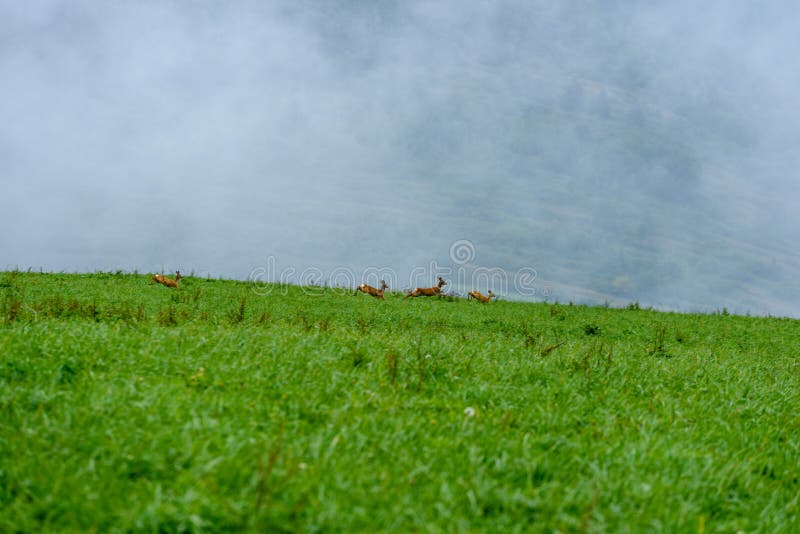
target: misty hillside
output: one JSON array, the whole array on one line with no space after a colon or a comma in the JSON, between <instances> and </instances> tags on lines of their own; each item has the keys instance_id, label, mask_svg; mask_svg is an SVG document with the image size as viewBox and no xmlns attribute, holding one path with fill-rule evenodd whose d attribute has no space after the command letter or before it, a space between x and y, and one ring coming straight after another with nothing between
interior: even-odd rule
<instances>
[{"instance_id":1,"label":"misty hillside","mask_svg":"<svg viewBox=\"0 0 800 534\"><path fill-rule=\"evenodd\" d=\"M587 36L609 36L598 29L619 26L601 16L596 22L598 31L569 28L571 22L560 17L557 24L568 29L562 41L544 45L531 71L519 72L518 85L548 89L532 97L516 92L508 96L484 90L495 78L490 70L482 83L462 85L457 92L479 112L480 124L466 124L467 131L485 131L486 137L462 148L462 153L492 154L482 172L499 183L488 192L468 187L473 196L455 204L478 205L486 196L491 200L473 212L475 218L490 223L476 226L474 237L486 249L485 260L516 269L527 261L540 267L540 274L554 283L602 292L613 300L636 299L667 307L703 309L726 306L739 311L790 313L800 296L798 277L800 262L795 246L798 230L786 226L791 214L779 185L787 178L773 168L785 160L775 147L765 148L769 117L753 116L757 111L737 107L742 102L724 82L731 74L722 60L700 73L701 65L670 65L676 72L656 71L675 50L661 49L644 56L636 43L620 38L615 42L595 41ZM569 56L582 46L594 50L594 59L603 48L616 51L587 66L585 56ZM573 296L566 287L555 295L563 300ZM621 20L613 10L607 18ZM488 150L480 144L495 141Z\"/></svg>"},{"instance_id":2,"label":"misty hillside","mask_svg":"<svg viewBox=\"0 0 800 534\"><path fill-rule=\"evenodd\" d=\"M7 82L0 105L0 150L9 184L0 202L0 223L15 230L0 237L2 266L56 270L132 269L190 272L248 279L275 260L278 270L265 278L337 283L332 274L346 272L352 285L376 271L390 272L398 289L435 280L435 269L500 269L511 279L521 270L536 271L535 293L501 287L506 297L621 304L635 301L660 308L800 316L800 230L791 222L798 204L796 142L800 120L794 52L800 44L799 7L787 1L752 7L746 3L711 1L700 11L689 1L649 7L624 1L518 2L295 2L180 5L65 3L53 0L35 8L5 6L0 21L0 74ZM474 255L464 266L453 262L449 250L462 239L472 243ZM449 290L464 293L475 280L453 277Z\"/></svg>"},{"instance_id":3,"label":"misty hillside","mask_svg":"<svg viewBox=\"0 0 800 534\"><path fill-rule=\"evenodd\" d=\"M403 203L402 217L414 220L419 235L434 228L440 247L432 255L446 264L447 239L466 238L477 244L476 266L499 266L510 271L534 265L552 299L623 303L635 300L665 308L711 310L725 307L744 313L793 313L800 298L800 256L792 246L798 231L787 227L788 206L774 186L785 178L775 173L775 152L763 150L763 125L752 109L741 110L737 89L724 85L737 70L736 58L720 54L715 65L673 63L677 49L640 50L642 36L626 34L620 29L624 4L616 10L594 11L590 21L570 19L571 9L553 10L540 19L542 6L520 10L522 18L497 18L489 23L502 27L503 37L489 47L450 52L444 70L433 71L428 64L410 66L404 75L429 79L413 115L398 117L386 142L402 155L378 177L370 176L362 185L372 189L352 203L369 202L380 211ZM354 46L336 57L366 63L352 68L366 76L385 65L370 48ZM369 37L357 36L366 42L381 41L386 27L378 24ZM376 245L376 255L392 256L391 245ZM515 50L537 50L536 57L519 57ZM341 43L351 43L350 36L339 36ZM326 29L341 19L333 15ZM372 196L383 189L393 195ZM359 13L365 20L376 13ZM392 233L391 224L380 231Z\"/></svg>"}]
</instances>

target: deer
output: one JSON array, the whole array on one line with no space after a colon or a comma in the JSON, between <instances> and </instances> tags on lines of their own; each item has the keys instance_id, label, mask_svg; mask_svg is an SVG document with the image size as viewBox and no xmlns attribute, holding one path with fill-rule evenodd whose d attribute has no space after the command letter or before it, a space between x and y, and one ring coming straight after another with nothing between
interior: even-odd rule
<instances>
[{"instance_id":1,"label":"deer","mask_svg":"<svg viewBox=\"0 0 800 534\"><path fill-rule=\"evenodd\" d=\"M176 271L176 275L174 279L167 278L163 275L159 274L154 275L151 279L151 284L155 283L159 283L164 285L170 288L178 288L178 283L182 277L180 271Z\"/></svg>"},{"instance_id":2,"label":"deer","mask_svg":"<svg viewBox=\"0 0 800 534\"><path fill-rule=\"evenodd\" d=\"M474 291L470 291L467 297L468 300L472 299L476 299L483 303L488 303L493 297L496 298L496 297L490 289L488 292L488 296L485 296L476 290L472 290Z\"/></svg>"},{"instance_id":3,"label":"deer","mask_svg":"<svg viewBox=\"0 0 800 534\"><path fill-rule=\"evenodd\" d=\"M365 283L357 287L353 296L357 296L359 291L370 295L380 300L384 300L384 293L388 286L385 281L386 280L381 280L381 288L377 289Z\"/></svg>"},{"instance_id":4,"label":"deer","mask_svg":"<svg viewBox=\"0 0 800 534\"><path fill-rule=\"evenodd\" d=\"M441 288L446 285L446 281L440 276L438 278L438 285L434 287L425 288L421 288L417 287L414 290L407 294L404 300L410 297L427 296L441 296Z\"/></svg>"}]
</instances>

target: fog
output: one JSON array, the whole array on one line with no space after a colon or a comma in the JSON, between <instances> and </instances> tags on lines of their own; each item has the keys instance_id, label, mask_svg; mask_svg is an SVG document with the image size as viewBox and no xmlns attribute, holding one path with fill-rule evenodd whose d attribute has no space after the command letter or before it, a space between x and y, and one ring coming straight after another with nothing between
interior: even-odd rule
<instances>
[{"instance_id":1,"label":"fog","mask_svg":"<svg viewBox=\"0 0 800 534\"><path fill-rule=\"evenodd\" d=\"M793 219L800 203L797 141L800 137L800 75L795 56L800 47L800 7L794 2L671 2L663 6L636 1L294 2L7 2L0 6L0 269L79 271L193 272L197 276L269 279L346 285L389 275L396 290L447 276L454 294L491 285L505 297L624 305L629 302L666 309L800 316L800 231ZM467 247L467 257L454 257L457 242ZM488 279L474 276L483 269L495 273ZM515 275L528 275L522 289Z\"/></svg>"}]
</instances>

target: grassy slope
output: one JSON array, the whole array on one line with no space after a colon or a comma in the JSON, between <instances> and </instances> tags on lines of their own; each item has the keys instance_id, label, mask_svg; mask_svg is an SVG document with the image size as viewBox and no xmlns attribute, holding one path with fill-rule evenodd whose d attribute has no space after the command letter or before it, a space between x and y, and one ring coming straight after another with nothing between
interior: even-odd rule
<instances>
[{"instance_id":1,"label":"grassy slope","mask_svg":"<svg viewBox=\"0 0 800 534\"><path fill-rule=\"evenodd\" d=\"M0 530L267 530L521 531L538 530L791 531L797 529L800 402L797 352L800 324L793 320L676 314L540 304L401 299L396 293L383 301L322 288L309 295L297 287L256 287L237 282L187 278L178 291L147 284L147 277L130 275L53 275L0 273L3 322L0 326Z\"/></svg>"}]
</instances>

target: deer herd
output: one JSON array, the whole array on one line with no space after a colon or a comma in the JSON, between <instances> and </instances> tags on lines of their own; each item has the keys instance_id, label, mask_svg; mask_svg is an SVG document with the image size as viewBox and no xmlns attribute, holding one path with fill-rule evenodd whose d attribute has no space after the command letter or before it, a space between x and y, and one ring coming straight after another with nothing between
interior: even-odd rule
<instances>
[{"instance_id":1,"label":"deer herd","mask_svg":"<svg viewBox=\"0 0 800 534\"><path fill-rule=\"evenodd\" d=\"M412 297L427 296L425 297L438 296L442 296L442 289L447 283L440 275L437 286L424 288L416 287L405 296L404 300ZM378 289L367 284L362 284L356 288L354 296L361 292L368 294L378 299L383 300L383 296L385 291L388 287L385 280L381 280L381 288ZM475 299L483 303L487 303L493 298L497 296L489 289L487 297L475 290L469 292L467 299Z\"/></svg>"},{"instance_id":2,"label":"deer herd","mask_svg":"<svg viewBox=\"0 0 800 534\"><path fill-rule=\"evenodd\" d=\"M416 287L404 297L404 300L412 297L427 296L425 297L438 296L442 297L442 287L448 283L439 275L437 285L433 287L422 288ZM380 289L376 288L365 283L358 286L355 291L354 297L360 292L368 294L380 300L384 300L384 293L388 286L385 280L381 280L381 285ZM154 275L151 279L151 284L158 283L170 288L177 288L182 277L180 271L176 271L175 279L168 278L161 274ZM469 292L467 299L474 299L487 304L491 299L496 297L490 289L486 296L475 290Z\"/></svg>"}]
</instances>

